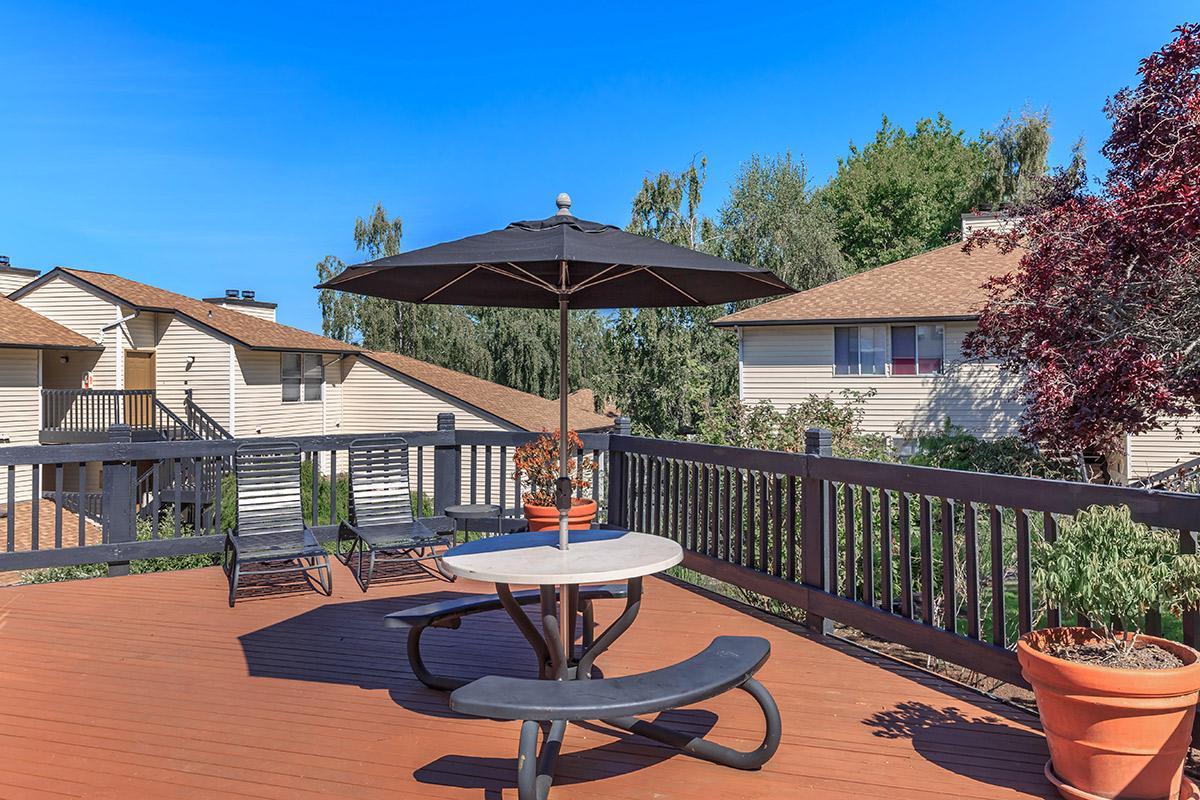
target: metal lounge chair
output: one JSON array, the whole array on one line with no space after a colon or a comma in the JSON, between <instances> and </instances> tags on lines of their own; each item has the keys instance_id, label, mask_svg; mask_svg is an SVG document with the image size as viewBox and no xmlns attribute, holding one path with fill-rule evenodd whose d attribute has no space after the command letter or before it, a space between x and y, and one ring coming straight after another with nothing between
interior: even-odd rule
<instances>
[{"instance_id":1,"label":"metal lounge chair","mask_svg":"<svg viewBox=\"0 0 1200 800\"><path fill-rule=\"evenodd\" d=\"M414 518L410 496L408 444L401 436L359 438L351 442L349 449L349 521L341 522L338 535L338 557L351 571L361 589L367 591L379 562L418 564L432 574L451 581L455 578L440 569L435 548L452 544L452 534L437 534ZM432 570L425 565L431 561L435 564Z\"/></svg>"},{"instance_id":2,"label":"metal lounge chair","mask_svg":"<svg viewBox=\"0 0 1200 800\"><path fill-rule=\"evenodd\" d=\"M311 530L304 524L301 499L301 453L298 444L287 442L271 443L247 443L238 447L234 457L237 491L237 528L227 534L222 562L229 581L229 606L234 607L240 578L249 575L300 572L308 579L314 571L324 594L331 595L332 579L328 555ZM245 569L246 564L262 564L261 568Z\"/></svg>"}]
</instances>

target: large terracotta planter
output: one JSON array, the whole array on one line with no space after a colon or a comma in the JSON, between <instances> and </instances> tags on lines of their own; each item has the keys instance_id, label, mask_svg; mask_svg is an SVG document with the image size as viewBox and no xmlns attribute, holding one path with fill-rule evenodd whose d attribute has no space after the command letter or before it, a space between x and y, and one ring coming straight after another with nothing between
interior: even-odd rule
<instances>
[{"instance_id":1,"label":"large terracotta planter","mask_svg":"<svg viewBox=\"0 0 1200 800\"><path fill-rule=\"evenodd\" d=\"M1095 640L1097 634L1085 628L1057 628L1028 633L1018 642L1017 651L1023 675L1033 687L1051 756L1045 772L1063 797L1073 800L1115 799L1124 800L1173 800L1195 796L1195 787L1183 775L1182 770L1191 735L1200 683L1200 654L1186 646L1156 637L1138 637L1177 654L1185 666L1163 670L1117 669L1067 661L1042 652L1049 643Z\"/></svg>"},{"instance_id":2,"label":"large terracotta planter","mask_svg":"<svg viewBox=\"0 0 1200 800\"><path fill-rule=\"evenodd\" d=\"M526 503L523 508L530 531L557 530L559 523L559 512L555 506L546 506L534 505ZM594 500L582 498L573 498L572 507L568 512L569 530L588 530L597 513L597 504Z\"/></svg>"}]
</instances>

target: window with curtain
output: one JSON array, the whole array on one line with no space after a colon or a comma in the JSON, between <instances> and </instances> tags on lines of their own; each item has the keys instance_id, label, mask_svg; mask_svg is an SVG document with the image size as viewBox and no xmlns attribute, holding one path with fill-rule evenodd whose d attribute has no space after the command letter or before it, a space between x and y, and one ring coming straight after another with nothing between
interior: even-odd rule
<instances>
[{"instance_id":1,"label":"window with curtain","mask_svg":"<svg viewBox=\"0 0 1200 800\"><path fill-rule=\"evenodd\" d=\"M324 369L320 354L281 353L281 368L282 402L309 402L320 401L322 397L324 378Z\"/></svg>"},{"instance_id":2,"label":"window with curtain","mask_svg":"<svg viewBox=\"0 0 1200 800\"><path fill-rule=\"evenodd\" d=\"M891 352L892 374L897 375L939 374L943 371L944 351L944 327L940 325L911 325L909 326L892 326L891 331Z\"/></svg>"},{"instance_id":3,"label":"window with curtain","mask_svg":"<svg viewBox=\"0 0 1200 800\"><path fill-rule=\"evenodd\" d=\"M882 326L839 326L834 328L834 353L835 375L885 375L886 353L886 328Z\"/></svg>"}]
</instances>

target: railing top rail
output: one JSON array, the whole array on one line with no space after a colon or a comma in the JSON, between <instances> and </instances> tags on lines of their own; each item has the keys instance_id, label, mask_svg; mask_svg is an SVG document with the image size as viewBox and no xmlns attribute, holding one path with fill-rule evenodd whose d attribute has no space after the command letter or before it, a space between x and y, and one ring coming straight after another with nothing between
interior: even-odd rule
<instances>
[{"instance_id":1,"label":"railing top rail","mask_svg":"<svg viewBox=\"0 0 1200 800\"><path fill-rule=\"evenodd\" d=\"M533 440L544 434L542 432L479 430L456 429L458 444L469 446L517 446ZM606 432L600 433L586 432L579 434L585 450L608 450L610 446L610 434Z\"/></svg>"},{"instance_id":2,"label":"railing top rail","mask_svg":"<svg viewBox=\"0 0 1200 800\"><path fill-rule=\"evenodd\" d=\"M155 389L86 389L42 388L40 392L44 395L72 395L84 397L93 396L97 397L130 396L149 396L157 394Z\"/></svg>"},{"instance_id":3,"label":"railing top rail","mask_svg":"<svg viewBox=\"0 0 1200 800\"><path fill-rule=\"evenodd\" d=\"M185 407L189 414L193 414L199 418L205 425L209 427L221 437L219 438L230 439L234 438L228 431L200 406L199 406L189 394L185 399Z\"/></svg>"},{"instance_id":4,"label":"railing top rail","mask_svg":"<svg viewBox=\"0 0 1200 800\"><path fill-rule=\"evenodd\" d=\"M624 452L685 461L692 461L773 473L803 476L808 474L806 456L802 453L742 448L673 440L657 439L620 435L611 435L610 448Z\"/></svg>"},{"instance_id":5,"label":"railing top rail","mask_svg":"<svg viewBox=\"0 0 1200 800\"><path fill-rule=\"evenodd\" d=\"M0 466L115 461L148 460L200 457L231 456L239 445L249 441L277 439L279 437L249 437L240 439L168 441L117 443L111 442L46 446L40 445L0 447ZM347 434L286 437L288 441L296 442L304 452L346 450L353 440L367 436L384 434ZM415 431L387 434L403 436L412 447L424 446L451 445L456 443L455 432Z\"/></svg>"}]
</instances>

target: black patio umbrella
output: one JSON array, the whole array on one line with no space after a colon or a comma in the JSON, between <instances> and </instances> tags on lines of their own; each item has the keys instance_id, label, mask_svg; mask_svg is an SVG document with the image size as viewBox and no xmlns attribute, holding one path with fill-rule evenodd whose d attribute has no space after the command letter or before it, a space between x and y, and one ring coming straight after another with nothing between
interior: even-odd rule
<instances>
[{"instance_id":1,"label":"black patio umbrella","mask_svg":"<svg viewBox=\"0 0 1200 800\"><path fill-rule=\"evenodd\" d=\"M568 309L683 306L703 306L794 292L792 288L770 272L624 231L614 226L578 219L570 213L571 199L565 193L557 196L558 213L547 219L517 222L498 230L350 266L318 287L403 301L441 304L560 309L559 403L560 407L560 471L556 501L560 517L559 548L566 549L571 484L568 475L567 331Z\"/></svg>"}]
</instances>

